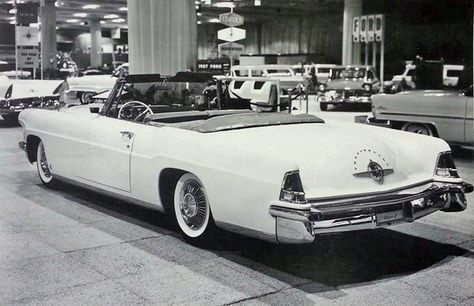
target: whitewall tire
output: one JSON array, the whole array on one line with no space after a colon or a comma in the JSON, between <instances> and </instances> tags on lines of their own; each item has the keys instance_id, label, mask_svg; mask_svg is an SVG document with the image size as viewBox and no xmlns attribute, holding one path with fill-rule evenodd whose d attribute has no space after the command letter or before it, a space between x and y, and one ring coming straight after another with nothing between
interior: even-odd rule
<instances>
[{"instance_id":1,"label":"whitewall tire","mask_svg":"<svg viewBox=\"0 0 474 306\"><path fill-rule=\"evenodd\" d=\"M403 125L401 129L404 131L405 131L418 134L430 136L434 136L434 134L432 128L426 124L420 123L407 123Z\"/></svg>"},{"instance_id":2,"label":"whitewall tire","mask_svg":"<svg viewBox=\"0 0 474 306\"><path fill-rule=\"evenodd\" d=\"M40 140L37 147L37 152L36 158L37 156L37 162L36 162L38 174L42 183L48 187L53 187L56 181L53 176L51 172L49 163L48 163L45 149L43 144Z\"/></svg>"},{"instance_id":3,"label":"whitewall tire","mask_svg":"<svg viewBox=\"0 0 474 306\"><path fill-rule=\"evenodd\" d=\"M191 242L195 242L199 243L209 240L214 226L211 214L209 202L206 192L202 183L196 176L190 173L184 173L179 179L176 184L174 195L174 216L177 224L185 239Z\"/></svg>"}]
</instances>

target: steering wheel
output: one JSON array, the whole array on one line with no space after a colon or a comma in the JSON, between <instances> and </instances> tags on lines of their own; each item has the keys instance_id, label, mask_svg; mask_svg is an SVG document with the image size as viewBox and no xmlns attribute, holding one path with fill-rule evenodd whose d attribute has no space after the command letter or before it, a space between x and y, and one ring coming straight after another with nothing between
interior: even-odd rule
<instances>
[{"instance_id":1,"label":"steering wheel","mask_svg":"<svg viewBox=\"0 0 474 306\"><path fill-rule=\"evenodd\" d=\"M153 114L152 110L149 106L142 102L138 101L131 101L124 103L118 114L118 118L120 119L124 119L129 120L138 121L140 117L143 117L147 114ZM138 106L138 108L133 108L133 106Z\"/></svg>"}]
</instances>

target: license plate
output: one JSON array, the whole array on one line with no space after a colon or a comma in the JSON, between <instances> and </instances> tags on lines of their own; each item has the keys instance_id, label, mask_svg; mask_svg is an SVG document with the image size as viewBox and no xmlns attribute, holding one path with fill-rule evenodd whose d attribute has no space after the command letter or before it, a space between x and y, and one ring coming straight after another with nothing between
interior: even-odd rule
<instances>
[{"instance_id":1,"label":"license plate","mask_svg":"<svg viewBox=\"0 0 474 306\"><path fill-rule=\"evenodd\" d=\"M394 211L376 214L376 219L377 223L386 223L391 222L397 220L403 219L403 210L396 210L398 211Z\"/></svg>"}]
</instances>

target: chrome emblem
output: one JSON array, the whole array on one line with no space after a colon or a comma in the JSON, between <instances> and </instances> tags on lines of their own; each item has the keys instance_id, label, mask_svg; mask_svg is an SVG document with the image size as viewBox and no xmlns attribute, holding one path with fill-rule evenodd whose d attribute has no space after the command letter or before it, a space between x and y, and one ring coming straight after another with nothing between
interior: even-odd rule
<instances>
[{"instance_id":1,"label":"chrome emblem","mask_svg":"<svg viewBox=\"0 0 474 306\"><path fill-rule=\"evenodd\" d=\"M353 162L354 166L354 171L353 175L356 177L370 177L375 183L383 184L384 180L386 176L392 174L394 171L389 162L386 158L372 149L362 149L355 153ZM367 160L369 161L367 165Z\"/></svg>"},{"instance_id":2,"label":"chrome emblem","mask_svg":"<svg viewBox=\"0 0 474 306\"><path fill-rule=\"evenodd\" d=\"M367 167L367 172L371 178L375 181L379 183L383 183L384 177L384 169L377 163L371 160L370 161Z\"/></svg>"}]
</instances>

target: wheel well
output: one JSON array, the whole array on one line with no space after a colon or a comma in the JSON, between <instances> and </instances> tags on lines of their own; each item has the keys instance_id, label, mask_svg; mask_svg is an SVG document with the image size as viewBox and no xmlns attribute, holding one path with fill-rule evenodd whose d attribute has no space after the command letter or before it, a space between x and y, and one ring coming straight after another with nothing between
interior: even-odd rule
<instances>
[{"instance_id":1,"label":"wheel well","mask_svg":"<svg viewBox=\"0 0 474 306\"><path fill-rule=\"evenodd\" d=\"M27 135L27 152L28 160L32 163L36 162L37 159L36 154L39 143L41 141L39 137L33 135L29 135L28 137Z\"/></svg>"},{"instance_id":2,"label":"wheel well","mask_svg":"<svg viewBox=\"0 0 474 306\"><path fill-rule=\"evenodd\" d=\"M159 193L162 204L164 208L167 213L174 210L172 206L173 204L174 191L176 184L181 176L187 172L179 169L171 168L167 168L162 170L159 176Z\"/></svg>"},{"instance_id":3,"label":"wheel well","mask_svg":"<svg viewBox=\"0 0 474 306\"><path fill-rule=\"evenodd\" d=\"M433 136L438 137L439 137L436 127L433 123L415 122L410 122L396 121L392 121L392 128L398 129L401 130L404 125L407 124L420 124L425 125L431 129L433 133Z\"/></svg>"}]
</instances>

